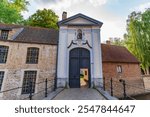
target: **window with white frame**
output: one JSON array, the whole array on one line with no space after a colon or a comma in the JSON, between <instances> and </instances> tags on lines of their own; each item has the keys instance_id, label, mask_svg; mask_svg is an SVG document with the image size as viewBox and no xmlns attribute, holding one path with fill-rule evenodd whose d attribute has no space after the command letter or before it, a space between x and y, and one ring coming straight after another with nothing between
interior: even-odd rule
<instances>
[{"instance_id":1,"label":"window with white frame","mask_svg":"<svg viewBox=\"0 0 150 117\"><path fill-rule=\"evenodd\" d=\"M30 93L30 92L32 88L32 93L34 93L35 89L35 85L37 73L37 71L25 71L24 74L23 84L22 89L22 94L26 94ZM33 88L30 87L31 85L32 87ZM32 86L31 84L32 82Z\"/></svg>"},{"instance_id":2,"label":"window with white frame","mask_svg":"<svg viewBox=\"0 0 150 117\"><path fill-rule=\"evenodd\" d=\"M122 73L122 66L121 65L117 65L117 73Z\"/></svg>"},{"instance_id":3,"label":"window with white frame","mask_svg":"<svg viewBox=\"0 0 150 117\"><path fill-rule=\"evenodd\" d=\"M1 90L1 89L4 77L4 71L0 71L0 92Z\"/></svg>"}]
</instances>

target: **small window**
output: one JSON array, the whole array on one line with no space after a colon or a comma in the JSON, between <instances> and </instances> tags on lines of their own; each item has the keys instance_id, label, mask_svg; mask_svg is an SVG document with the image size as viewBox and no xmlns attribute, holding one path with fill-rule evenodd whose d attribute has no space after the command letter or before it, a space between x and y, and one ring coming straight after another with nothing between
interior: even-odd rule
<instances>
[{"instance_id":1,"label":"small window","mask_svg":"<svg viewBox=\"0 0 150 117\"><path fill-rule=\"evenodd\" d=\"M85 75L87 75L87 71L85 71Z\"/></svg>"},{"instance_id":2,"label":"small window","mask_svg":"<svg viewBox=\"0 0 150 117\"><path fill-rule=\"evenodd\" d=\"M117 66L117 71L118 73L122 73L122 66L120 65Z\"/></svg>"},{"instance_id":3,"label":"small window","mask_svg":"<svg viewBox=\"0 0 150 117\"><path fill-rule=\"evenodd\" d=\"M38 62L39 48L28 48L27 51L27 56L26 63L33 64L37 64Z\"/></svg>"},{"instance_id":4,"label":"small window","mask_svg":"<svg viewBox=\"0 0 150 117\"><path fill-rule=\"evenodd\" d=\"M1 89L3 81L4 75L4 71L0 71L0 92L1 90Z\"/></svg>"},{"instance_id":5,"label":"small window","mask_svg":"<svg viewBox=\"0 0 150 117\"><path fill-rule=\"evenodd\" d=\"M82 30L80 29L78 29L77 34L77 39L82 40Z\"/></svg>"},{"instance_id":6,"label":"small window","mask_svg":"<svg viewBox=\"0 0 150 117\"><path fill-rule=\"evenodd\" d=\"M30 93L30 88L31 90L30 85L31 87L30 83L32 83L32 93L34 93L35 89L35 85L36 79L37 71L25 71L24 73L24 77L22 90L22 94L26 94Z\"/></svg>"},{"instance_id":7,"label":"small window","mask_svg":"<svg viewBox=\"0 0 150 117\"><path fill-rule=\"evenodd\" d=\"M8 38L9 31L7 30L2 30L1 33L1 39L5 40L9 39Z\"/></svg>"},{"instance_id":8,"label":"small window","mask_svg":"<svg viewBox=\"0 0 150 117\"><path fill-rule=\"evenodd\" d=\"M0 63L6 63L8 52L9 47L5 46L0 46Z\"/></svg>"}]
</instances>

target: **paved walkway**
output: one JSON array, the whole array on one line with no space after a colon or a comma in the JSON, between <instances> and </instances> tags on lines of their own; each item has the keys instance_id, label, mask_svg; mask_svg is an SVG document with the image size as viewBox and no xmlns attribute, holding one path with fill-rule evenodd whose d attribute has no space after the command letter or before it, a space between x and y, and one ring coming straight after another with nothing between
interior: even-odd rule
<instances>
[{"instance_id":1,"label":"paved walkway","mask_svg":"<svg viewBox=\"0 0 150 117\"><path fill-rule=\"evenodd\" d=\"M65 89L56 96L53 100L106 100L97 90L90 88L71 88L69 89Z\"/></svg>"}]
</instances>

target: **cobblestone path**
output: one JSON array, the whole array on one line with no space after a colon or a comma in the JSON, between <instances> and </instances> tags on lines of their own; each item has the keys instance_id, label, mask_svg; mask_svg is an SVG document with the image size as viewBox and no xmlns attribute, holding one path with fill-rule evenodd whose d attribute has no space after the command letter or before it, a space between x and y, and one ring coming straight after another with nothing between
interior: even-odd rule
<instances>
[{"instance_id":1,"label":"cobblestone path","mask_svg":"<svg viewBox=\"0 0 150 117\"><path fill-rule=\"evenodd\" d=\"M53 100L106 100L97 90L90 88L71 88L69 89L65 89L56 96Z\"/></svg>"}]
</instances>

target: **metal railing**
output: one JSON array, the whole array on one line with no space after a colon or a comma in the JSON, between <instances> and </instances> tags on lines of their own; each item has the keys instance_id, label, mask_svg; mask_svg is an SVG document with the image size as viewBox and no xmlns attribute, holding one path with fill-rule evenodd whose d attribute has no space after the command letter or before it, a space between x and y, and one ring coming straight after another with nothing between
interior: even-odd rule
<instances>
[{"instance_id":1,"label":"metal railing","mask_svg":"<svg viewBox=\"0 0 150 117\"><path fill-rule=\"evenodd\" d=\"M26 97L20 99L23 100L29 99L32 100L33 98L33 96L35 96L41 93L44 93L44 97L47 97L48 95L48 89L53 89L53 87L55 86L51 85L51 83L48 83L53 81L53 79L49 80L45 79L44 81L33 84L34 83L30 80L27 94L22 94L22 90L20 96L27 95ZM2 91L0 91L0 94L3 93L11 92L19 89L23 89L23 87L17 87L9 89ZM41 88L41 90L35 93L36 92L33 92L32 88L34 84L36 88L36 85L40 85L41 84L45 85ZM50 84L50 85L48 88L48 84Z\"/></svg>"},{"instance_id":2,"label":"metal railing","mask_svg":"<svg viewBox=\"0 0 150 117\"><path fill-rule=\"evenodd\" d=\"M128 94L128 93L131 87L132 91L133 89L137 90L141 90L145 91L150 92L150 89L145 89L144 87L140 87L134 84L135 83L130 83L123 79L118 80L113 78L109 78L109 79L104 77L103 79L103 83L100 83L103 88L104 91L108 91L109 92L111 96L116 96L116 92L117 93L122 96L121 97L120 99L128 99L135 100L134 96L130 94ZM31 81L30 80L27 94L22 94L21 92L20 97L20 99L23 100L29 99L32 100L34 96L36 96L41 93L42 93L43 97L47 97L49 92L50 92L49 89L51 89L51 91L52 91L54 87L53 83L48 83L54 81L54 79L49 80L45 79L44 81L40 82L34 84L36 88L37 85L43 85L39 88L38 86L38 92L33 92L32 88L33 86L33 82ZM17 87L9 89L2 91L0 91L0 94L3 93L11 92L17 90L24 88L22 87Z\"/></svg>"},{"instance_id":3,"label":"metal railing","mask_svg":"<svg viewBox=\"0 0 150 117\"><path fill-rule=\"evenodd\" d=\"M141 90L141 93L142 91L144 95L145 93L145 91L150 92L150 89L145 89L143 85L143 87L138 86L133 83L130 83L123 79L119 79L117 82L117 80L112 78L108 79L107 80L104 76L103 81L104 82L100 84L103 85L103 89L104 91L108 91L109 92L111 96L115 96L113 95L117 93L121 95L122 95L120 99L124 99L125 100L127 99L136 100L132 94L133 91L130 90ZM129 93L131 94L128 94Z\"/></svg>"}]
</instances>

